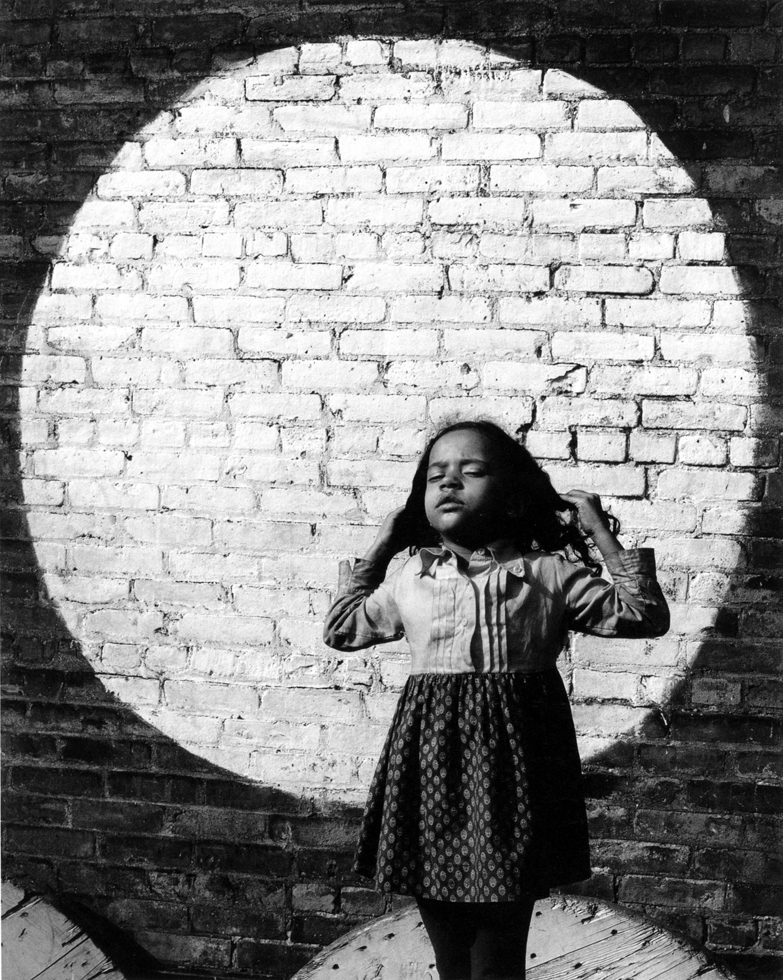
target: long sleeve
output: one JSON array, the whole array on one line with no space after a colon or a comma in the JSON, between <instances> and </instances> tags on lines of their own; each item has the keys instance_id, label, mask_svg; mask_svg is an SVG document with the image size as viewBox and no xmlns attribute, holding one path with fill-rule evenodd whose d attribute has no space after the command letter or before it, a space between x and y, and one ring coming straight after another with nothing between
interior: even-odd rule
<instances>
[{"instance_id":1,"label":"long sleeve","mask_svg":"<svg viewBox=\"0 0 783 980\"><path fill-rule=\"evenodd\" d=\"M568 628L580 632L609 637L653 637L662 635L668 631L670 622L669 609L656 578L654 551L648 547L615 552L605 557L605 563L613 582L594 575L585 566L571 565L563 559L559 564L562 576L561 585L566 603Z\"/></svg>"},{"instance_id":2,"label":"long sleeve","mask_svg":"<svg viewBox=\"0 0 783 980\"><path fill-rule=\"evenodd\" d=\"M379 643L392 641L401 638L404 634L401 617L393 596L396 573L384 581L385 567L380 567L362 559L356 559L352 569L348 561L341 561L339 568L338 593L326 616L324 627L324 642L331 647L344 650L359 649Z\"/></svg>"}]
</instances>

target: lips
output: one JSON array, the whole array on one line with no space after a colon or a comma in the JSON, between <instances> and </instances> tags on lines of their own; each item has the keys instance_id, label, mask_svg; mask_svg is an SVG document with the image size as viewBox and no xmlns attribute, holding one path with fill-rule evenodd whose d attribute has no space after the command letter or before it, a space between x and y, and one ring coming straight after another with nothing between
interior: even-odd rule
<instances>
[{"instance_id":1,"label":"lips","mask_svg":"<svg viewBox=\"0 0 783 980\"><path fill-rule=\"evenodd\" d=\"M437 505L436 504L437 509L455 509L460 508L464 505L462 501L455 497L446 497L439 501Z\"/></svg>"}]
</instances>

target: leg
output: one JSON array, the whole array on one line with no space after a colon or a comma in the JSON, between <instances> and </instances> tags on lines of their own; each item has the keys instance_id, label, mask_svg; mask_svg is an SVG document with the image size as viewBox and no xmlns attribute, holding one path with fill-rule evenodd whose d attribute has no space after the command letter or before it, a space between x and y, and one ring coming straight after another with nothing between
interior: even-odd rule
<instances>
[{"instance_id":1,"label":"leg","mask_svg":"<svg viewBox=\"0 0 783 980\"><path fill-rule=\"evenodd\" d=\"M530 899L517 902L501 903L484 903L477 914L475 940L471 949L471 980L524 980L527 938L535 900Z\"/></svg>"},{"instance_id":2,"label":"leg","mask_svg":"<svg viewBox=\"0 0 783 980\"><path fill-rule=\"evenodd\" d=\"M471 980L471 947L474 937L474 931L468 927L459 903L417 898L417 905L434 951L437 968L440 980Z\"/></svg>"}]
</instances>

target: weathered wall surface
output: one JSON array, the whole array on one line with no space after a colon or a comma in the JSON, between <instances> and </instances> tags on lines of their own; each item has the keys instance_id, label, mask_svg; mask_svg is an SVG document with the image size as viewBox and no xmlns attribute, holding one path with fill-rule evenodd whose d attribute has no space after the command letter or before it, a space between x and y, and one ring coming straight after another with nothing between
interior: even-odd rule
<instances>
[{"instance_id":1,"label":"weathered wall surface","mask_svg":"<svg viewBox=\"0 0 783 980\"><path fill-rule=\"evenodd\" d=\"M764 4L660 3L405 11L311 8L299 19L278 8L185 13L172 4L20 6L7 21L6 232L4 459L5 839L7 874L106 917L166 967L282 977L385 902L349 873L356 819L407 665L402 645L338 657L319 642L338 558L366 548L383 513L401 501L428 428L453 415L490 415L524 436L560 488L595 488L623 521L624 542L654 545L675 619L669 636L649 644L576 640L563 658L588 778L596 874L583 890L640 909L725 955L737 971L774 975L780 963L779 778L780 354L779 13Z\"/></svg>"}]
</instances>

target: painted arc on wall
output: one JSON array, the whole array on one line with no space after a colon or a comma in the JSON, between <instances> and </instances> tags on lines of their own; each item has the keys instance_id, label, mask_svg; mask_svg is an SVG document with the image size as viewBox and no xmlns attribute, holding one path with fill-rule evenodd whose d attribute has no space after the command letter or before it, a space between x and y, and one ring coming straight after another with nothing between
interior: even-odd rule
<instances>
[{"instance_id":1,"label":"painted arc on wall","mask_svg":"<svg viewBox=\"0 0 783 980\"><path fill-rule=\"evenodd\" d=\"M486 415L521 433L560 489L581 486L599 491L624 524L624 542L655 545L664 580L680 601L683 572L697 570L687 602L673 601L674 631L660 641L608 642L579 637L560 665L570 681L583 758L588 759L660 707L699 651L699 632L714 623L721 575L738 561L739 501L756 496L748 406L760 388L739 277L725 259L723 236L693 179L629 105L561 71L540 72L468 42L353 41L279 49L205 79L126 143L75 218L34 312L22 380L22 431L28 520L47 590L104 685L154 726L206 760L285 790L361 802L408 666L404 644L339 656L320 642L321 623L340 557L362 552L384 512L401 502L428 428L453 415Z\"/></svg>"}]
</instances>

